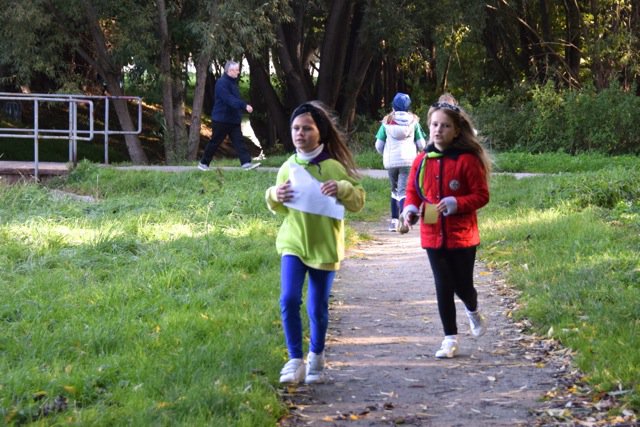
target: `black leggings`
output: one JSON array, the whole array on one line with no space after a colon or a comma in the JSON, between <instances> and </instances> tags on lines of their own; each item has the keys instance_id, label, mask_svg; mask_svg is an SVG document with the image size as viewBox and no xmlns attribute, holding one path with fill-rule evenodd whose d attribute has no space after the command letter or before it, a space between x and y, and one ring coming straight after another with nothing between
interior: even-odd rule
<instances>
[{"instance_id":1,"label":"black leggings","mask_svg":"<svg viewBox=\"0 0 640 427\"><path fill-rule=\"evenodd\" d=\"M456 311L454 295L458 296L469 311L475 311L477 307L477 293L473 281L473 274L476 251L475 247L455 249L426 249L434 277L438 307L445 335L457 335Z\"/></svg>"}]
</instances>

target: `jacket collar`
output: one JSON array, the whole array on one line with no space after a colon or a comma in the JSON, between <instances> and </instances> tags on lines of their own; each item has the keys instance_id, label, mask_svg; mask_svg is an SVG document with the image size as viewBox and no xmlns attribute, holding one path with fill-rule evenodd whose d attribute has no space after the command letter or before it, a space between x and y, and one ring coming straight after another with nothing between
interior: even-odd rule
<instances>
[{"instance_id":1,"label":"jacket collar","mask_svg":"<svg viewBox=\"0 0 640 427\"><path fill-rule=\"evenodd\" d=\"M434 144L428 144L424 150L428 158L432 158L447 157L456 159L462 154L466 152L466 151L455 147L451 148L441 151L436 148Z\"/></svg>"}]
</instances>

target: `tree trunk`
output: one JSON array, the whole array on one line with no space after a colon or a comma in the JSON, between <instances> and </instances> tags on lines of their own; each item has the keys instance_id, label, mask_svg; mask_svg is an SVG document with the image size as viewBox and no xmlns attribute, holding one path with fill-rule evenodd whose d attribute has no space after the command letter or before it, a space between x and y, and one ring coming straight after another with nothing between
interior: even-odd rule
<instances>
[{"instance_id":1,"label":"tree trunk","mask_svg":"<svg viewBox=\"0 0 640 427\"><path fill-rule=\"evenodd\" d=\"M596 89L599 91L605 88L608 83L608 73L606 72L606 68L601 55L601 49L595 43L591 56L591 69L593 77L593 81ZM591 0L590 3L591 12L593 17L592 32L595 38L599 35L601 30L600 26L599 0Z\"/></svg>"},{"instance_id":2,"label":"tree trunk","mask_svg":"<svg viewBox=\"0 0 640 427\"><path fill-rule=\"evenodd\" d=\"M125 141L131 161L135 164L148 164L149 160L141 145L138 135L134 134L124 134ZM134 132L136 128L131 117L127 101L122 99L113 99L113 105L122 130ZM124 96L120 85L121 76L115 76L110 74L105 77L107 84L107 88L112 95L119 96Z\"/></svg>"},{"instance_id":3,"label":"tree trunk","mask_svg":"<svg viewBox=\"0 0 640 427\"><path fill-rule=\"evenodd\" d=\"M293 151L293 145L291 139L288 118L284 107L280 101L276 92L271 84L270 77L268 71L268 64L248 54L247 59L249 63L251 71L251 80L252 92L261 94L260 104L264 105L267 113L267 123L269 123L275 133L275 137L284 147L288 151ZM265 150L270 149L277 143L269 138L269 143L262 147ZM271 137L271 129L268 129L268 136Z\"/></svg>"},{"instance_id":4,"label":"tree trunk","mask_svg":"<svg viewBox=\"0 0 640 427\"><path fill-rule=\"evenodd\" d=\"M530 25L527 21L527 17L526 0L519 0L517 3L518 25L519 47L519 53L517 57L518 63L518 68L522 70L529 79L531 79L535 73L531 66L530 59L535 56L531 50L531 46L535 44L531 37Z\"/></svg>"},{"instance_id":5,"label":"tree trunk","mask_svg":"<svg viewBox=\"0 0 640 427\"><path fill-rule=\"evenodd\" d=\"M577 0L564 0L564 4L566 12L566 29L567 45L565 49L565 61L567 65L567 70L568 74L567 79L570 86L580 86L579 73L581 55L580 51L581 45L580 33L582 25L580 10Z\"/></svg>"},{"instance_id":6,"label":"tree trunk","mask_svg":"<svg viewBox=\"0 0 640 427\"><path fill-rule=\"evenodd\" d=\"M631 46L632 52L640 52L640 41L637 36L640 32L640 0L631 0L631 12L629 34L632 35L637 35L633 39ZM635 79L636 95L640 95L640 74L636 71L634 72L631 65L626 65L626 70L625 87L631 88ZM638 64L636 60L635 64L636 68Z\"/></svg>"},{"instance_id":7,"label":"tree trunk","mask_svg":"<svg viewBox=\"0 0 640 427\"><path fill-rule=\"evenodd\" d=\"M100 26L96 12L92 4L89 0L84 0L84 8L87 21L94 45L96 59L81 47L78 52L86 61L94 66L106 81L108 92L115 96L122 96L123 92L120 86L122 78L121 66L116 65L113 61L106 46L106 42ZM147 164L149 161L137 135L134 134L124 135L129 156L132 162L136 164ZM126 101L122 100L114 100L114 106L122 131L129 132L135 132L135 128L128 109Z\"/></svg>"},{"instance_id":8,"label":"tree trunk","mask_svg":"<svg viewBox=\"0 0 640 427\"><path fill-rule=\"evenodd\" d=\"M310 52L315 51L315 46L305 40L304 34L305 26L305 7L299 2L292 2L292 6L294 18L293 22L279 24L276 34L278 42L274 51L276 55L276 70L285 83L286 90L284 96L287 104L284 108L291 109L313 97L313 83L307 73Z\"/></svg>"},{"instance_id":9,"label":"tree trunk","mask_svg":"<svg viewBox=\"0 0 640 427\"><path fill-rule=\"evenodd\" d=\"M371 47L371 42L362 38L364 33L361 29L365 10L362 6L356 9L354 16L351 33L353 42L349 46L347 57L350 58L347 71L345 76L346 80L339 101L338 108L341 113L340 120L345 129L350 130L355 119L357 100L369 67L373 58L373 51Z\"/></svg>"},{"instance_id":10,"label":"tree trunk","mask_svg":"<svg viewBox=\"0 0 640 427\"><path fill-rule=\"evenodd\" d=\"M325 29L325 33L320 55L321 61L321 71L318 78L317 93L317 98L326 104L331 108L335 108L341 88L341 83L344 76L344 67L346 59L347 45L345 42L345 35L350 33L352 14L353 16L354 0L333 0L331 4L330 10Z\"/></svg>"},{"instance_id":11,"label":"tree trunk","mask_svg":"<svg viewBox=\"0 0 640 427\"><path fill-rule=\"evenodd\" d=\"M498 9L493 7L488 7L487 12L486 21L482 37L487 55L495 64L493 68L501 73L501 77L509 86L513 86L515 79L507 65L505 56L503 52L506 48L501 41L506 38L504 26L498 14Z\"/></svg>"},{"instance_id":12,"label":"tree trunk","mask_svg":"<svg viewBox=\"0 0 640 427\"><path fill-rule=\"evenodd\" d=\"M552 40L551 25L549 14L549 8L546 0L539 0L539 11L541 18L542 36L541 45L542 43L541 49L537 49L540 55L539 64L544 81L548 79L552 65L552 61L554 61L554 56L549 54L549 44Z\"/></svg>"},{"instance_id":13,"label":"tree trunk","mask_svg":"<svg viewBox=\"0 0 640 427\"><path fill-rule=\"evenodd\" d=\"M444 70L440 87L440 92L443 93L448 91L448 80L450 68L451 67L452 55L448 55Z\"/></svg>"},{"instance_id":14,"label":"tree trunk","mask_svg":"<svg viewBox=\"0 0 640 427\"><path fill-rule=\"evenodd\" d=\"M184 125L185 121L184 106L184 92L182 88L182 82L175 78L171 63L172 46L168 28L165 0L158 0L157 4L160 39L160 77L162 89L164 128L163 137L165 152L165 162L172 163L187 158L187 137Z\"/></svg>"},{"instance_id":15,"label":"tree trunk","mask_svg":"<svg viewBox=\"0 0 640 427\"><path fill-rule=\"evenodd\" d=\"M188 160L196 160L198 156L198 151L200 146L201 128L204 100L206 91L206 83L209 67L211 60L211 55L201 53L196 62L196 81L192 108L191 121L188 138Z\"/></svg>"},{"instance_id":16,"label":"tree trunk","mask_svg":"<svg viewBox=\"0 0 640 427\"><path fill-rule=\"evenodd\" d=\"M171 116L174 124L173 127L174 131L173 138L173 142L175 149L173 158L167 158L167 162L178 162L187 159L189 155L188 140L188 135L186 125L186 84L179 78L173 77L171 86L172 90L173 104L173 111ZM186 72L185 74L185 82L187 79Z\"/></svg>"}]
</instances>

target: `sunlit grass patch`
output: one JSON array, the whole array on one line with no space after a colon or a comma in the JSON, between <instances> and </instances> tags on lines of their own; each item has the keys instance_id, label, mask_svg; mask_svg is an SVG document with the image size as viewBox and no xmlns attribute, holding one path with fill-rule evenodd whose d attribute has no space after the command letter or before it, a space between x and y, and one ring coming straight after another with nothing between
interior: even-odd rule
<instances>
[{"instance_id":1,"label":"sunlit grass patch","mask_svg":"<svg viewBox=\"0 0 640 427\"><path fill-rule=\"evenodd\" d=\"M636 402L640 378L640 320L640 256L637 250L640 245L640 229L637 222L639 208L633 192L618 192L619 201L610 205L608 197L592 196L601 192L600 181L608 178L608 171L601 176L591 173L587 176L534 178L520 181L507 177L494 178L491 204L484 209L480 217L483 240L481 255L491 267L505 270L509 281L522 290L522 308L516 315L530 318L538 333L551 333L566 345L576 350L576 361L594 386L602 390L620 388L636 390L627 397L630 402ZM628 176L618 176L619 183L633 180L633 170ZM589 180L596 183L592 190L588 185Z\"/></svg>"},{"instance_id":2,"label":"sunlit grass patch","mask_svg":"<svg viewBox=\"0 0 640 427\"><path fill-rule=\"evenodd\" d=\"M70 176L50 183L56 190L93 196L89 199L61 198L46 187L32 184L0 188L0 237L4 240L0 248L0 373L0 414L5 423L76 423L84 425L273 425L286 410L275 389L277 374L287 356L281 332L278 302L280 261L275 249L275 237L282 218L267 211L263 193L275 180L275 172L249 174L243 171L168 174L156 172L118 171L82 163ZM374 182L369 196L373 207L378 206ZM379 217L381 213L369 208L361 216ZM349 235L358 240L358 235L349 229ZM42 408L55 408L45 415Z\"/></svg>"}]
</instances>

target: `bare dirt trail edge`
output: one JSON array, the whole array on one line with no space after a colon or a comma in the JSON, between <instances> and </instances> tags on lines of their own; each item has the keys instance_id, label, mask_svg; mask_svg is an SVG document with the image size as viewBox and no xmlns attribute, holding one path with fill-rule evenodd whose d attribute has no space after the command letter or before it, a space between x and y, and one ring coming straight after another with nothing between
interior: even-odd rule
<instances>
[{"instance_id":1,"label":"bare dirt trail edge","mask_svg":"<svg viewBox=\"0 0 640 427\"><path fill-rule=\"evenodd\" d=\"M284 395L291 405L293 415L281 424L289 426L520 426L536 425L535 413L541 406L539 398L555 384L554 375L558 367L532 356L522 344L523 333L506 315L511 298L499 274L487 271L480 263L476 265L475 273L480 307L489 321L488 333L479 339L471 336L463 305L456 299L458 318L460 352L456 358L441 360L434 357L443 335L436 304L433 279L425 251L420 248L417 228L404 235L387 231L387 223L354 224L369 233L374 239L350 250L333 286L330 327L327 345L327 383L285 388Z\"/></svg>"}]
</instances>

